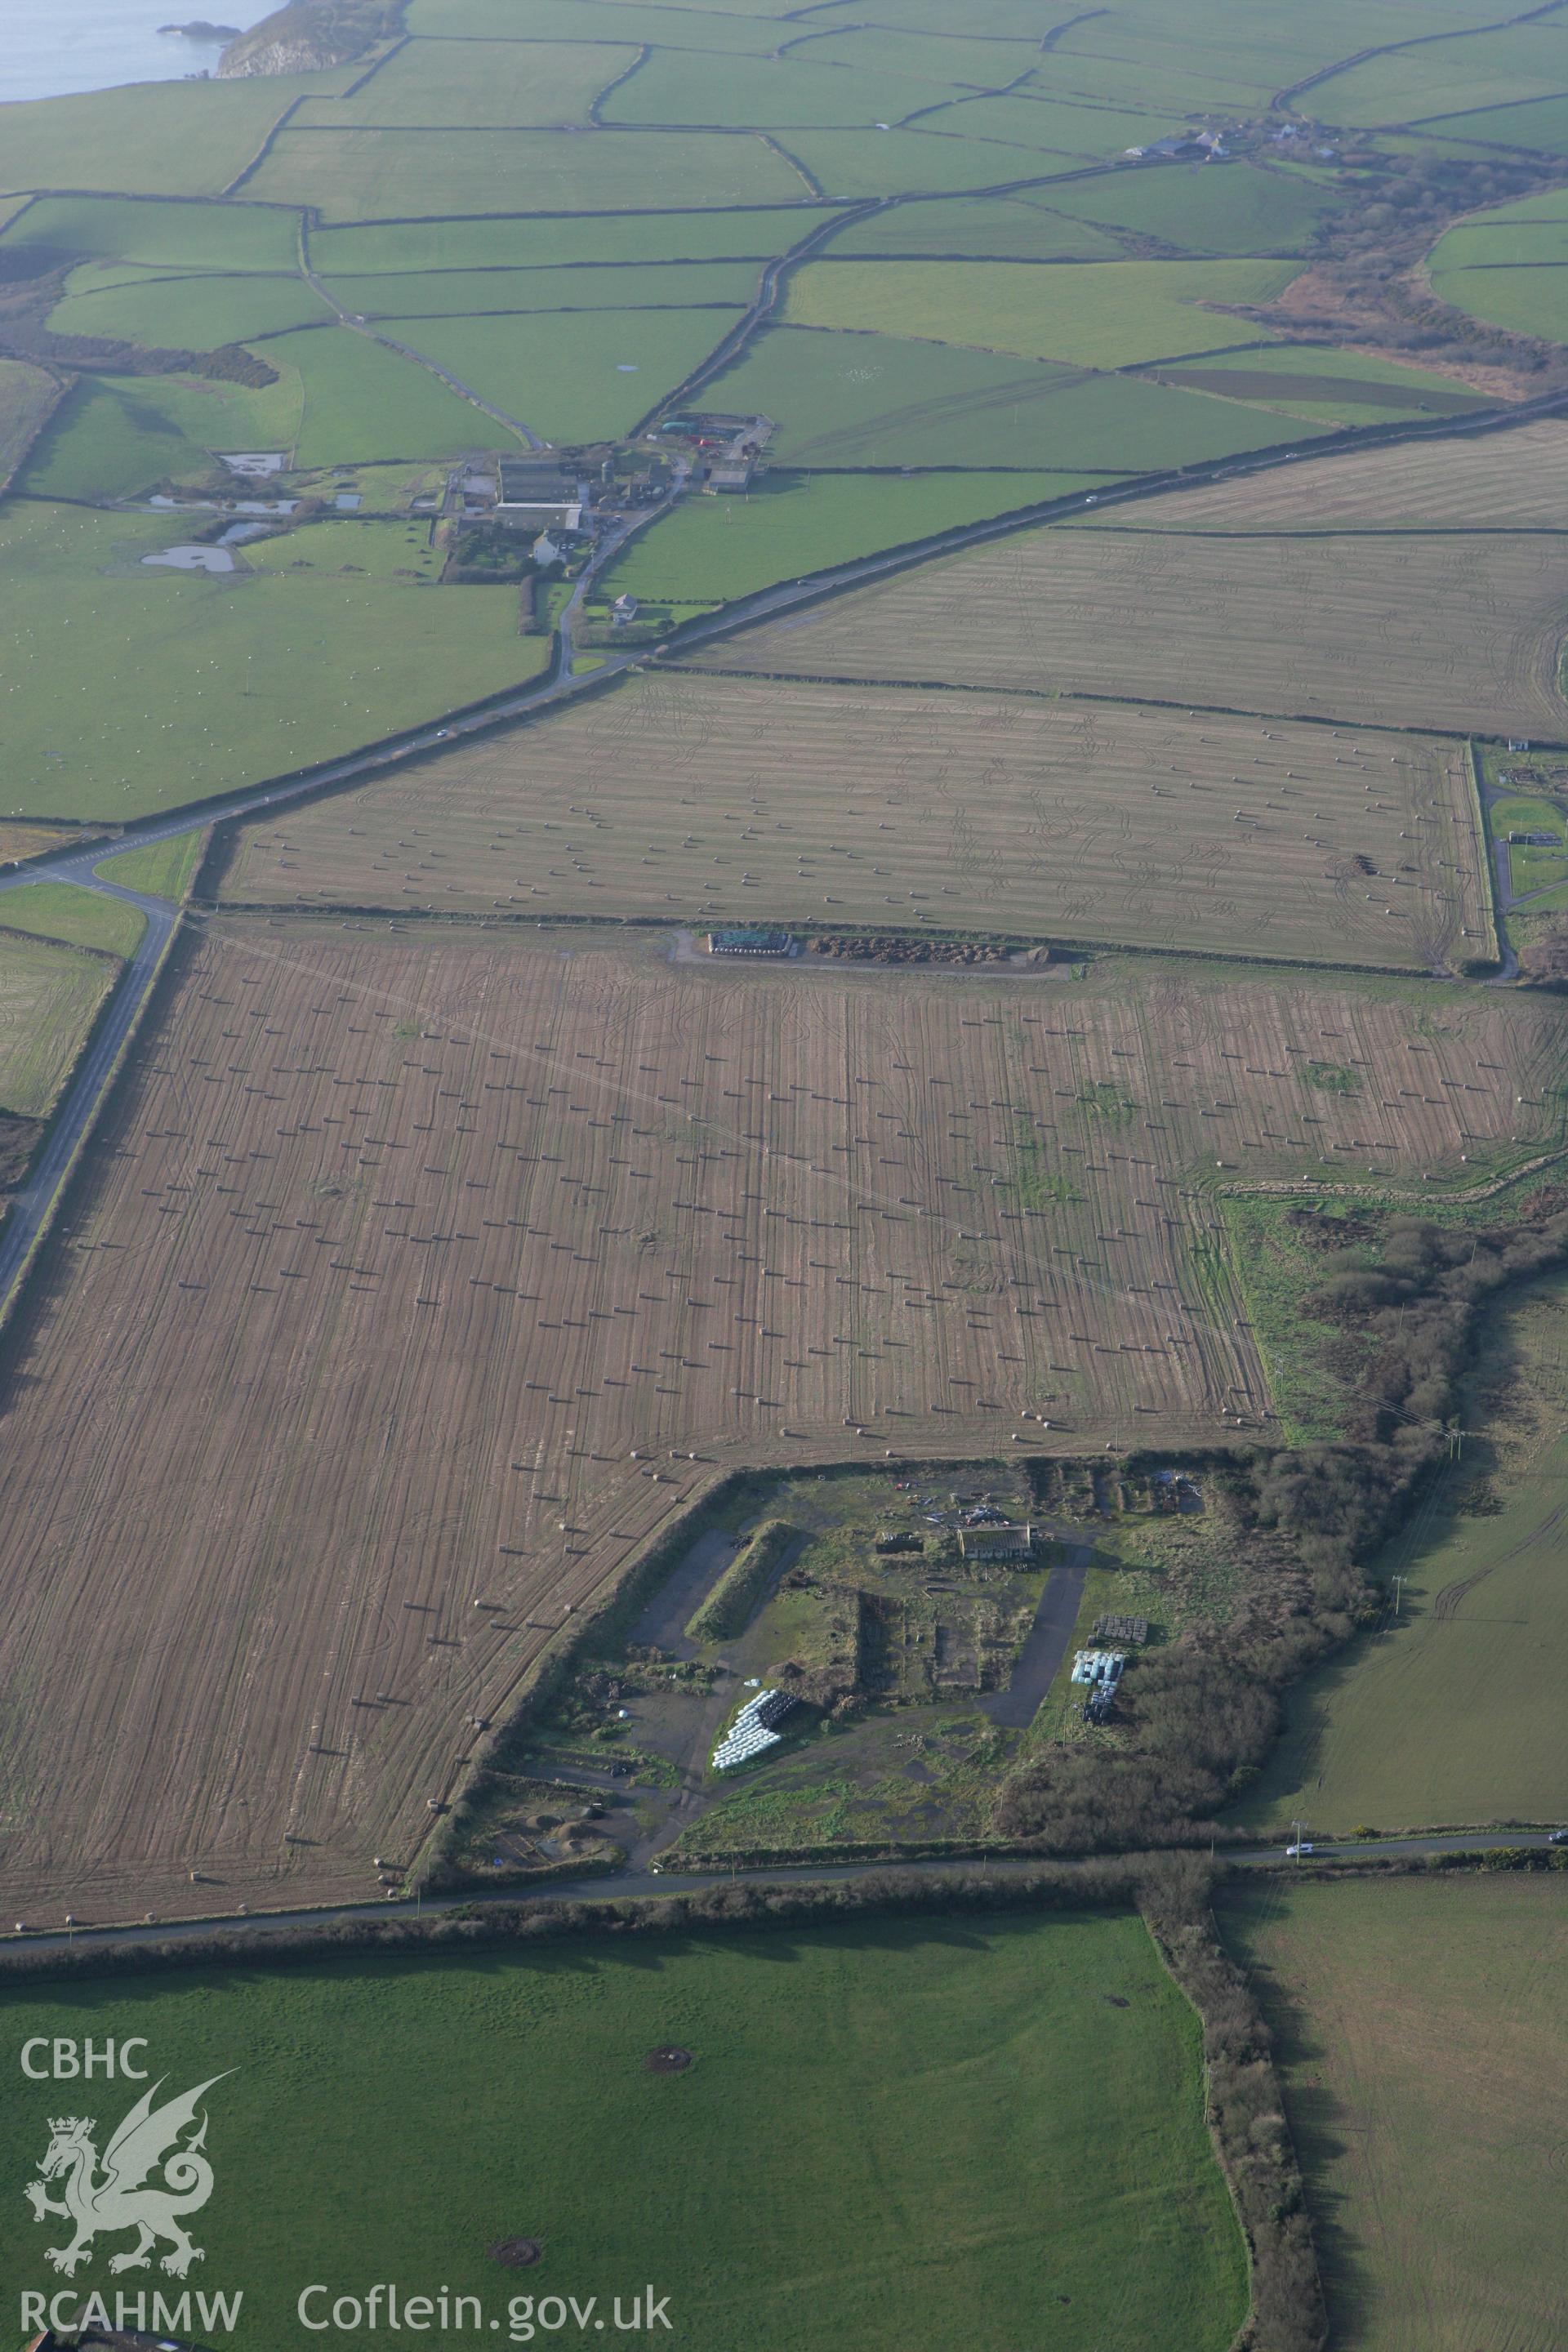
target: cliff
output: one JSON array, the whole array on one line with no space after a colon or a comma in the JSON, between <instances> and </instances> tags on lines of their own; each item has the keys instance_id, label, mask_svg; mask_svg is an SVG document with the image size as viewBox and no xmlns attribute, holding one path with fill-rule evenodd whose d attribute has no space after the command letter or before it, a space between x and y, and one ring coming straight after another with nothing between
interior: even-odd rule
<instances>
[{"instance_id":1,"label":"cliff","mask_svg":"<svg viewBox=\"0 0 1568 2352\"><path fill-rule=\"evenodd\" d=\"M233 41L223 52L216 69L219 78L283 75L320 70L353 59L398 28L403 0L292 0Z\"/></svg>"}]
</instances>

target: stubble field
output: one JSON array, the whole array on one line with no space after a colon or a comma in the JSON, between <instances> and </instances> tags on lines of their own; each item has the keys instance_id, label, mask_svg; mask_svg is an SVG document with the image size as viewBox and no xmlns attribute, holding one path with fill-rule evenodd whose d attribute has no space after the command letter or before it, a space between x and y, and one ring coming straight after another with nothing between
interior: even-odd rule
<instances>
[{"instance_id":1,"label":"stubble field","mask_svg":"<svg viewBox=\"0 0 1568 2352\"><path fill-rule=\"evenodd\" d=\"M687 670L638 678L605 698L241 834L220 893L236 903L474 911L988 929L1024 937L1236 950L1306 961L1417 969L1486 950L1490 940L1462 751L1426 739L1033 698L710 677Z\"/></svg>"},{"instance_id":2,"label":"stubble field","mask_svg":"<svg viewBox=\"0 0 1568 2352\"><path fill-rule=\"evenodd\" d=\"M5 1402L0 1685L7 1694L2 1868L21 1916L187 1910L367 1890L374 1853L407 1857L462 1776L469 1717L500 1717L549 1641L727 1467L854 1457L989 1455L1026 1429L1035 1447L1194 1441L1266 1411L1262 1367L1229 1276L1205 1170L1299 1171L1309 1152L1351 1172L1367 1139L1455 1168L1462 1128L1510 1133L1516 1074L1552 1051L1532 1009L1447 998L1416 1087L1403 996L1173 977L1061 997L1048 983L682 967L579 933L572 944L232 919L211 922L107 1132L101 1167L30 1324ZM64 1710L94 1737L60 1739Z\"/></svg>"},{"instance_id":3,"label":"stubble field","mask_svg":"<svg viewBox=\"0 0 1568 2352\"><path fill-rule=\"evenodd\" d=\"M1499 532L1513 530L1554 530L1568 494L1568 423L1549 420L1480 437L1427 441L1339 456L1311 457L1262 475L1198 486L1125 509L1108 509L1090 526L1098 532L1119 529L1227 533L1372 531L1388 528ZM1333 354L1332 364L1349 375L1363 373L1361 355Z\"/></svg>"},{"instance_id":4,"label":"stubble field","mask_svg":"<svg viewBox=\"0 0 1568 2352\"><path fill-rule=\"evenodd\" d=\"M813 620L764 625L698 656L705 667L811 676L925 680L1153 698L1185 705L1362 723L1563 737L1568 723L1557 670L1568 619L1568 542L1554 534L1223 536L1165 533L1152 526L1105 530L1055 527L952 558L833 600Z\"/></svg>"}]
</instances>

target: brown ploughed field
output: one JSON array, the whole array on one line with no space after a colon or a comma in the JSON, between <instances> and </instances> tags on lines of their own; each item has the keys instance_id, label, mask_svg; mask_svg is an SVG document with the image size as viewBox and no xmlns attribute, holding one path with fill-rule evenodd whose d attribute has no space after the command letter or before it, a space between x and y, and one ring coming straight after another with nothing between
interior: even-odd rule
<instances>
[{"instance_id":1,"label":"brown ploughed field","mask_svg":"<svg viewBox=\"0 0 1568 2352\"><path fill-rule=\"evenodd\" d=\"M1568 732L1568 707L1558 688L1558 658L1568 626L1568 537L1554 533L1464 531L1247 535L1159 530L1148 507L1136 529L1053 528L1017 536L832 599L810 620L760 624L693 657L710 669L834 678L891 679L1132 698L1352 724L1562 737Z\"/></svg>"},{"instance_id":2,"label":"brown ploughed field","mask_svg":"<svg viewBox=\"0 0 1568 2352\"><path fill-rule=\"evenodd\" d=\"M1036 1449L1210 1439L1237 1412L1255 1428L1266 1409L1259 1360L1226 1270L1212 1182L1364 1167L1480 1176L1559 1132L1560 1051L1538 1007L1452 990L1344 989L1176 966L1080 984L668 963L659 947L605 940L225 919L206 925L120 1095L61 1255L41 1283L4 1397L0 1676L8 1708L0 1864L17 1916L166 1915L372 1892L374 1854L407 1860L462 1775L471 1717L500 1717L552 1637L731 1465L994 1454L1023 1431Z\"/></svg>"},{"instance_id":3,"label":"brown ploughed field","mask_svg":"<svg viewBox=\"0 0 1568 2352\"><path fill-rule=\"evenodd\" d=\"M1022 938L1208 949L1305 961L1426 970L1491 949L1463 748L1423 738L1032 697L709 677L685 670L639 677L611 695L242 831L218 890L228 903L667 918L672 921L990 929Z\"/></svg>"}]
</instances>

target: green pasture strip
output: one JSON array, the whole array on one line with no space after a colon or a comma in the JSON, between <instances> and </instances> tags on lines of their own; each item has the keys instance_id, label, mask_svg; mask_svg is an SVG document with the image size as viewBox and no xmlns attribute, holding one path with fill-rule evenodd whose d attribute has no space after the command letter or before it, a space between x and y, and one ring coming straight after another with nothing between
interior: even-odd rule
<instances>
[{"instance_id":1,"label":"green pasture strip","mask_svg":"<svg viewBox=\"0 0 1568 2352\"><path fill-rule=\"evenodd\" d=\"M57 334L104 337L172 350L206 350L328 320L331 312L313 290L300 277L257 274L166 278L91 292L68 292L48 315L47 327Z\"/></svg>"},{"instance_id":2,"label":"green pasture strip","mask_svg":"<svg viewBox=\"0 0 1568 2352\"><path fill-rule=\"evenodd\" d=\"M416 38L393 54L351 99L307 101L293 119L300 128L450 128L461 131L586 122L596 95L637 62L638 47L604 42L444 41Z\"/></svg>"},{"instance_id":3,"label":"green pasture strip","mask_svg":"<svg viewBox=\"0 0 1568 2352\"><path fill-rule=\"evenodd\" d=\"M276 345L269 357L279 371L279 382L261 390L214 379L153 376L79 378L35 444L17 486L33 497L88 499L142 495L164 480L201 483L216 475L211 451L289 450L300 429L302 393L300 375L279 357Z\"/></svg>"},{"instance_id":4,"label":"green pasture strip","mask_svg":"<svg viewBox=\"0 0 1568 2352\"><path fill-rule=\"evenodd\" d=\"M1354 354L1309 345L1214 354L1206 360L1157 371L1157 381L1216 395L1265 404L1326 427L1338 424L1367 424L1401 416L1463 415L1487 404L1483 397L1447 379Z\"/></svg>"},{"instance_id":5,"label":"green pasture strip","mask_svg":"<svg viewBox=\"0 0 1568 2352\"><path fill-rule=\"evenodd\" d=\"M1220 259L1193 262L1138 261L1027 266L979 261L812 261L790 278L784 316L786 324L820 328L850 328L1009 352L1019 356L1110 370L1258 339L1268 331L1251 322L1203 310L1201 303L1257 304L1274 298L1296 273L1293 263Z\"/></svg>"},{"instance_id":6,"label":"green pasture strip","mask_svg":"<svg viewBox=\"0 0 1568 2352\"><path fill-rule=\"evenodd\" d=\"M1568 1819L1568 1771L1557 1729L1560 1664L1568 1638L1568 1570L1557 1525L1568 1453L1562 1418L1568 1278L1558 1274L1529 1286L1500 1306L1479 1355L1468 1420L1474 1423L1459 1460L1440 1472L1436 1485L1372 1567L1393 1601L1392 1577L1403 1579L1398 1607L1289 1695L1282 1741L1235 1817L1244 1827L1269 1828L1306 1811L1324 1835L1365 1823L1387 1830L1430 1823ZM1488 1430L1487 1380L1514 1381L1504 1456ZM1484 1479L1485 1508L1474 1510L1473 1483ZM1492 1213L1506 1222L1506 1198Z\"/></svg>"},{"instance_id":7,"label":"green pasture strip","mask_svg":"<svg viewBox=\"0 0 1568 2352\"><path fill-rule=\"evenodd\" d=\"M1204 2122L1201 2028L1136 1917L1113 1914L995 1918L963 1916L558 1942L421 1961L373 1958L17 1988L10 2003L15 2036L143 2036L174 2087L210 2080L206 2146L226 2188L201 2214L204 2285L245 2283L244 2330L216 2344L284 2342L304 2283L402 2279L404 2298L436 2284L503 2316L559 2289L608 2315L652 2282L682 2352L792 2352L821 2338L816 2305L830 2305L835 2349L1010 2342L1019 2310L1048 2310L1052 2352L1221 2352L1247 2311L1245 2252ZM61 2102L53 2083L12 2096L4 2185L19 2212ZM523 2229L543 2243L548 2268L519 2281L485 2251ZM326 2137L334 2147L333 2194L301 2198ZM672 2044L691 2053L684 2073L651 2072L649 2054ZM759 2166L767 2172L768 2224L758 2229ZM418 2133L407 2130L409 2084L418 2084Z\"/></svg>"},{"instance_id":8,"label":"green pasture strip","mask_svg":"<svg viewBox=\"0 0 1568 2352\"><path fill-rule=\"evenodd\" d=\"M417 273L605 264L622 265L718 258L767 258L785 251L827 215L825 208L778 205L742 212L680 212L536 218L460 218L316 230L310 236L311 266L325 276Z\"/></svg>"},{"instance_id":9,"label":"green pasture strip","mask_svg":"<svg viewBox=\"0 0 1568 2352\"><path fill-rule=\"evenodd\" d=\"M1078 37L1070 34L1035 65L1026 89L1068 102L1092 101L1155 113L1170 108L1189 108L1196 117L1228 111L1250 116L1261 111L1278 84L1275 77L1246 78L1234 59L1206 68L1175 63L1167 48L1153 61L1091 54L1078 46ZM1081 30L1087 36L1093 28L1086 24Z\"/></svg>"},{"instance_id":10,"label":"green pasture strip","mask_svg":"<svg viewBox=\"0 0 1568 2352\"><path fill-rule=\"evenodd\" d=\"M80 954L45 937L32 937L32 925L16 923L15 906L30 893L17 890L0 897L0 1108L19 1118L41 1118L49 1112L75 1063L104 999L117 978L114 966L103 958Z\"/></svg>"},{"instance_id":11,"label":"green pasture strip","mask_svg":"<svg viewBox=\"0 0 1568 2352\"><path fill-rule=\"evenodd\" d=\"M1520 105L1505 106L1429 118L1424 127L1446 139L1478 142L1488 147L1510 147L1557 156L1568 154L1568 96L1559 95Z\"/></svg>"},{"instance_id":12,"label":"green pasture strip","mask_svg":"<svg viewBox=\"0 0 1568 2352\"><path fill-rule=\"evenodd\" d=\"M1512 206L1460 223L1440 237L1428 260L1428 272L1457 272L1470 265L1479 268L1568 261L1568 204L1563 205L1555 216L1515 217Z\"/></svg>"},{"instance_id":13,"label":"green pasture strip","mask_svg":"<svg viewBox=\"0 0 1568 2352\"><path fill-rule=\"evenodd\" d=\"M1181 127L1181 117L1158 111L1147 114L1088 104L1059 103L1045 98L1020 93L1013 96L963 99L923 117L920 128L933 134L993 141L1011 146L1017 152L1019 176L1031 168L1028 157L1040 153L1093 161L1110 161L1134 146L1146 145Z\"/></svg>"},{"instance_id":14,"label":"green pasture strip","mask_svg":"<svg viewBox=\"0 0 1568 2352\"><path fill-rule=\"evenodd\" d=\"M1057 217L1031 197L946 197L927 202L915 201L848 221L827 248L836 258L922 257L994 257L1022 261L1115 259L1122 250L1112 236L1089 223Z\"/></svg>"},{"instance_id":15,"label":"green pasture strip","mask_svg":"<svg viewBox=\"0 0 1568 2352\"><path fill-rule=\"evenodd\" d=\"M1074 0L1052 0L1043 8L1037 0L975 0L965 11L962 29L964 37L1033 41L1037 47L1044 36L1066 25L1075 13ZM875 21L883 29L936 34L952 33L955 20L945 0L879 0ZM859 29L868 20L862 0L835 0L835 5L814 7L805 22L811 30Z\"/></svg>"},{"instance_id":16,"label":"green pasture strip","mask_svg":"<svg viewBox=\"0 0 1568 2352\"><path fill-rule=\"evenodd\" d=\"M1568 343L1568 268L1557 262L1542 266L1434 268L1431 272L1432 289L1442 299L1482 320L1550 341Z\"/></svg>"},{"instance_id":17,"label":"green pasture strip","mask_svg":"<svg viewBox=\"0 0 1568 2352\"><path fill-rule=\"evenodd\" d=\"M820 68L831 66L878 75L889 70L944 87L980 90L994 89L1027 71L1039 58L1038 41L969 37L962 32L943 36L909 31L886 25L822 34L815 30L813 17L799 19L788 53L793 59Z\"/></svg>"},{"instance_id":18,"label":"green pasture strip","mask_svg":"<svg viewBox=\"0 0 1568 2352\"><path fill-rule=\"evenodd\" d=\"M1442 258L1450 240L1464 240L1472 235L1489 236L1513 227L1560 226L1568 226L1568 188L1544 190L1508 204L1490 207L1457 224L1438 243L1434 258ZM1528 258L1522 249L1516 257L1500 254L1499 258Z\"/></svg>"},{"instance_id":19,"label":"green pasture strip","mask_svg":"<svg viewBox=\"0 0 1568 2352\"><path fill-rule=\"evenodd\" d=\"M441 571L443 553L431 546L428 523L423 517L404 521L336 519L329 516L245 544L241 552L247 565L258 572L355 575L386 583L400 580L433 583Z\"/></svg>"},{"instance_id":20,"label":"green pasture strip","mask_svg":"<svg viewBox=\"0 0 1568 2352\"><path fill-rule=\"evenodd\" d=\"M728 330L739 310L658 309L646 310L589 311L554 321L525 317L388 320L383 330L432 358L483 397L527 422L534 431L557 442L618 438L627 433L637 418L682 381Z\"/></svg>"},{"instance_id":21,"label":"green pasture strip","mask_svg":"<svg viewBox=\"0 0 1568 2352\"><path fill-rule=\"evenodd\" d=\"M1071 184L1051 193L1050 200L1063 214L1160 238L1163 243L1202 253L1239 256L1302 250L1340 201L1331 190L1237 161L1218 171L1205 164L1160 165Z\"/></svg>"},{"instance_id":22,"label":"green pasture strip","mask_svg":"<svg viewBox=\"0 0 1568 2352\"><path fill-rule=\"evenodd\" d=\"M1488 820L1495 836L1505 839L1509 829L1545 830L1563 836L1566 822L1562 806L1543 798L1521 794L1510 793L1492 799L1487 811Z\"/></svg>"},{"instance_id":23,"label":"green pasture strip","mask_svg":"<svg viewBox=\"0 0 1568 2352\"><path fill-rule=\"evenodd\" d=\"M87 185L116 195L216 195L243 172L288 107L301 97L331 95L344 88L358 68L343 68L320 74L143 83L113 89L12 104L5 109L5 138L0 142L0 176L6 191Z\"/></svg>"},{"instance_id":24,"label":"green pasture strip","mask_svg":"<svg viewBox=\"0 0 1568 2352\"><path fill-rule=\"evenodd\" d=\"M27 453L37 435L59 398L59 387L52 374L21 361L0 359L0 485L7 481Z\"/></svg>"},{"instance_id":25,"label":"green pasture strip","mask_svg":"<svg viewBox=\"0 0 1568 2352\"><path fill-rule=\"evenodd\" d=\"M416 550L399 523L355 525L364 577L283 561L286 541L260 552L235 575L210 576L145 568L137 558L181 537L174 519L16 503L0 511L0 646L5 656L8 795L17 812L121 822L333 756L539 674L549 641L520 636L517 596L495 588L438 588L374 576L369 548L375 531ZM91 667L93 692L80 692L84 664Z\"/></svg>"},{"instance_id":26,"label":"green pasture strip","mask_svg":"<svg viewBox=\"0 0 1568 2352\"><path fill-rule=\"evenodd\" d=\"M133 953L145 929L145 918L139 909L106 895L70 883L41 882L0 895L0 925L73 947L100 950L123 960Z\"/></svg>"},{"instance_id":27,"label":"green pasture strip","mask_svg":"<svg viewBox=\"0 0 1568 2352\"><path fill-rule=\"evenodd\" d=\"M489 313L692 307L714 302L742 309L754 298L761 272L756 261L737 260L708 263L645 263L625 267L502 268L435 271L416 274L384 273L322 279L333 298L348 312L380 318L462 317Z\"/></svg>"},{"instance_id":28,"label":"green pasture strip","mask_svg":"<svg viewBox=\"0 0 1568 2352\"><path fill-rule=\"evenodd\" d=\"M1568 2025L1563 1991L1564 1886L1562 1876L1478 1872L1431 1877L1291 1882L1286 1873L1244 1874L1225 1889L1216 1908L1223 1938L1256 1989L1273 2032L1286 2107L1318 2229L1318 2249L1335 2340L1371 2352L1465 2352L1490 2344L1516 2352L1555 2352L1562 2339L1560 2210L1551 2165Z\"/></svg>"},{"instance_id":29,"label":"green pasture strip","mask_svg":"<svg viewBox=\"0 0 1568 2352\"><path fill-rule=\"evenodd\" d=\"M122 887L179 902L184 900L201 855L204 835L198 827L110 856L95 865L94 873Z\"/></svg>"},{"instance_id":30,"label":"green pasture strip","mask_svg":"<svg viewBox=\"0 0 1568 2352\"><path fill-rule=\"evenodd\" d=\"M945 194L969 189L983 190L1073 169L1079 158L1069 155L1050 159L991 139L956 135L939 136L927 131L923 122L914 128L880 131L792 130L774 133L776 142L799 163L828 200L851 200L898 194Z\"/></svg>"},{"instance_id":31,"label":"green pasture strip","mask_svg":"<svg viewBox=\"0 0 1568 2352\"><path fill-rule=\"evenodd\" d=\"M296 131L281 131L243 192L247 199L298 202L317 206L326 223L481 213L637 211L671 206L713 207L787 203L808 193L797 175L763 139L752 133L623 131L377 130Z\"/></svg>"},{"instance_id":32,"label":"green pasture strip","mask_svg":"<svg viewBox=\"0 0 1568 2352\"><path fill-rule=\"evenodd\" d=\"M605 584L606 593L630 593L646 601L731 600L780 581L829 567L969 521L1097 486L1105 476L1038 472L952 472L904 478L895 474L795 474L774 470L757 480L748 494L689 499L637 537L615 564Z\"/></svg>"},{"instance_id":33,"label":"green pasture strip","mask_svg":"<svg viewBox=\"0 0 1568 2352\"><path fill-rule=\"evenodd\" d=\"M45 246L60 251L170 269L291 270L296 268L299 215L287 208L105 197L43 196L6 229L0 245Z\"/></svg>"},{"instance_id":34,"label":"green pasture strip","mask_svg":"<svg viewBox=\"0 0 1568 2352\"><path fill-rule=\"evenodd\" d=\"M1390 123L1407 124L1432 117L1560 95L1568 85L1568 61L1561 31L1549 20L1544 25L1518 25L1483 36L1468 34L1369 59L1325 80L1310 96L1325 121L1353 127Z\"/></svg>"},{"instance_id":35,"label":"green pasture strip","mask_svg":"<svg viewBox=\"0 0 1568 2352\"><path fill-rule=\"evenodd\" d=\"M900 466L949 466L1100 472L1142 470L1194 462L1279 440L1278 416L1135 379L1090 376L1048 364L890 336L784 328L766 331L703 393L712 405L770 415L781 427L769 453L780 465L859 469Z\"/></svg>"},{"instance_id":36,"label":"green pasture strip","mask_svg":"<svg viewBox=\"0 0 1568 2352\"><path fill-rule=\"evenodd\" d=\"M943 83L926 81L888 62L877 69L850 70L815 65L809 46L776 59L656 50L606 98L599 111L602 121L624 124L836 128L893 122L912 110L942 101L950 94Z\"/></svg>"},{"instance_id":37,"label":"green pasture strip","mask_svg":"<svg viewBox=\"0 0 1568 2352\"><path fill-rule=\"evenodd\" d=\"M1312 8L1265 11L1236 5L1234 0L1192 0L1178 18L1139 9L1098 19L1081 17L1065 31L1051 58L1068 64L1079 49L1146 73L1161 73L1167 66L1186 72L1262 79L1271 90L1368 47L1408 38L1413 31L1491 19L1480 9L1441 13L1440 21L1414 24L1403 0L1315 0Z\"/></svg>"},{"instance_id":38,"label":"green pasture strip","mask_svg":"<svg viewBox=\"0 0 1568 2352\"><path fill-rule=\"evenodd\" d=\"M584 40L767 55L788 35L766 16L750 19L711 8L683 5L680 0L628 0L628 5L616 5L616 0L411 0L404 16L407 31L420 37L530 42Z\"/></svg>"},{"instance_id":39,"label":"green pasture strip","mask_svg":"<svg viewBox=\"0 0 1568 2352\"><path fill-rule=\"evenodd\" d=\"M296 368L304 384L303 415L295 454L299 467L445 457L510 441L515 437L414 360L353 329L331 326L279 337L266 346L268 361Z\"/></svg>"}]
</instances>

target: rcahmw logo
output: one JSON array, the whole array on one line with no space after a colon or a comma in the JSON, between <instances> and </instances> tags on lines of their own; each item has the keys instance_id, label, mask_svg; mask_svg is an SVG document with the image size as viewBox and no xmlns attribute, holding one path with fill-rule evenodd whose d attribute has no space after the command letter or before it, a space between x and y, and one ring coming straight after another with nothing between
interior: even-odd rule
<instances>
[{"instance_id":1,"label":"rcahmw logo","mask_svg":"<svg viewBox=\"0 0 1568 2352\"><path fill-rule=\"evenodd\" d=\"M227 2074L220 2074L160 2101L166 2077L153 2080L101 2139L99 2121L89 2114L49 2116L47 2145L24 2193L37 2224L68 2223L64 2241L43 2247L44 2261L68 2278L95 2257L95 2240L134 2232L134 2243L110 2256L110 2274L149 2269L158 2249L162 2271L181 2280L205 2253L188 2233L187 2221L206 2205L214 2189L214 2169L205 2150L207 2117L203 2099ZM145 2039L96 2042L36 2037L22 2045L19 2065L28 2079L89 2082L99 2076L149 2082ZM62 2324L54 2308L77 2297L23 2294L23 2325L47 2325ZM199 2296L204 2325L235 2326L242 2296ZM109 2315L96 2294L85 2311L65 2325L142 2324ZM154 2326L175 2326L163 2296L154 2295ZM144 2302L121 2294L116 2305Z\"/></svg>"}]
</instances>

